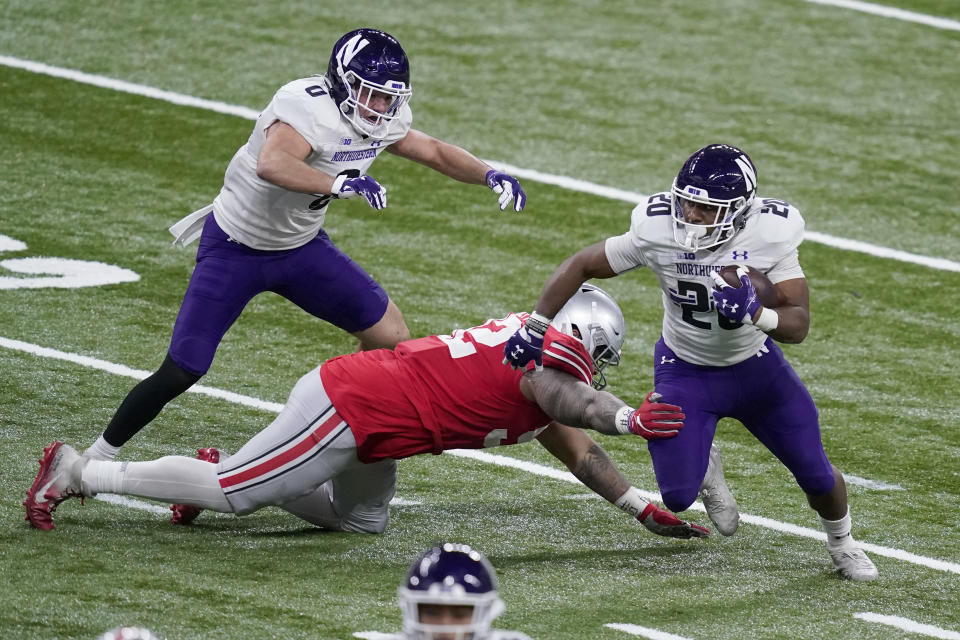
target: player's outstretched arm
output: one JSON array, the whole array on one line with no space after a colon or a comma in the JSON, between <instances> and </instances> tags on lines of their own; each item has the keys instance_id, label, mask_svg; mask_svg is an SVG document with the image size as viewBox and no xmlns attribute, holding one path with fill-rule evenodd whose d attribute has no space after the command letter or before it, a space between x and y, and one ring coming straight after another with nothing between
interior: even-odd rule
<instances>
[{"instance_id":1,"label":"player's outstretched arm","mask_svg":"<svg viewBox=\"0 0 960 640\"><path fill-rule=\"evenodd\" d=\"M526 372L520 382L521 392L555 420L570 426L593 429L607 435L635 434L648 440L669 438L677 435L685 416L679 406L659 402L659 395L651 391L639 408L634 409L609 392L596 390L568 373L553 368L545 368Z\"/></svg>"},{"instance_id":2,"label":"player's outstretched arm","mask_svg":"<svg viewBox=\"0 0 960 640\"><path fill-rule=\"evenodd\" d=\"M554 422L539 435L538 439L544 447L565 464L570 471L586 486L608 501L637 519L645 528L658 535L681 538L702 537L709 535L709 531L705 528L682 521L669 512L645 500L609 458L605 450L584 431Z\"/></svg>"},{"instance_id":3,"label":"player's outstretched arm","mask_svg":"<svg viewBox=\"0 0 960 640\"><path fill-rule=\"evenodd\" d=\"M518 212L524 208L527 199L518 180L509 174L495 170L462 147L439 140L421 131L411 128L402 139L386 148L389 152L425 165L453 179L470 184L485 184L498 195L498 203L502 212L512 200L514 210Z\"/></svg>"}]
</instances>

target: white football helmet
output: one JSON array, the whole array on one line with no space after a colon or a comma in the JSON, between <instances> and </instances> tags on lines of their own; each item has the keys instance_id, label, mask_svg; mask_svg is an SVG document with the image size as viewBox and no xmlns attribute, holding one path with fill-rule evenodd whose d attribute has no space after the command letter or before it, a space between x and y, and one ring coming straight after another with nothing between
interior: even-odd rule
<instances>
[{"instance_id":1,"label":"white football helmet","mask_svg":"<svg viewBox=\"0 0 960 640\"><path fill-rule=\"evenodd\" d=\"M593 386L598 390L606 386L606 380L602 370L607 366L616 366L620 363L622 347L625 336L625 322L623 314L615 300L608 293L592 284L584 283L555 316L551 324L557 331L579 338L595 363Z\"/></svg>"}]
</instances>

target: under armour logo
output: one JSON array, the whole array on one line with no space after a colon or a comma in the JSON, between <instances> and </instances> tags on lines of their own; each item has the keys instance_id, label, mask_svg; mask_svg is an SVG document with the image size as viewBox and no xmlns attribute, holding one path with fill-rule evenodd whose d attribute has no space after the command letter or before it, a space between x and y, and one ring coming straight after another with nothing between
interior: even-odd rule
<instances>
[{"instance_id":1,"label":"under armour logo","mask_svg":"<svg viewBox=\"0 0 960 640\"><path fill-rule=\"evenodd\" d=\"M513 350L511 354L511 357L517 357L521 355L524 351L524 350L521 345L516 345Z\"/></svg>"},{"instance_id":2,"label":"under armour logo","mask_svg":"<svg viewBox=\"0 0 960 640\"><path fill-rule=\"evenodd\" d=\"M676 363L676 359L674 358L669 358L669 359L665 356L661 356L661 360L660 364Z\"/></svg>"},{"instance_id":3,"label":"under armour logo","mask_svg":"<svg viewBox=\"0 0 960 640\"><path fill-rule=\"evenodd\" d=\"M740 304L735 303L729 305L727 299L722 299L721 303L721 307L723 310L727 310L735 314Z\"/></svg>"},{"instance_id":4,"label":"under armour logo","mask_svg":"<svg viewBox=\"0 0 960 640\"><path fill-rule=\"evenodd\" d=\"M733 249L732 254L732 260L748 260L748 250L738 251Z\"/></svg>"}]
</instances>

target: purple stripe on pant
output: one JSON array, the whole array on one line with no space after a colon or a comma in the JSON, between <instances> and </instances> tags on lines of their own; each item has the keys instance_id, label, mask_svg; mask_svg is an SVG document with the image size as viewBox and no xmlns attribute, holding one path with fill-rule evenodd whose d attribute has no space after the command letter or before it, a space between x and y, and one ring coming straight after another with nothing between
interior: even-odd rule
<instances>
[{"instance_id":1,"label":"purple stripe on pant","mask_svg":"<svg viewBox=\"0 0 960 640\"><path fill-rule=\"evenodd\" d=\"M649 447L660 492L666 507L676 512L685 510L695 501L707 467L709 452L719 418L727 417L737 419L789 469L802 489L810 495L821 495L833 489L834 475L821 441L817 409L808 391L773 340L768 338L763 351L737 364L725 367L700 366L683 361L660 338L654 350L654 383L664 402L681 405L686 416L683 427L675 438L650 442Z\"/></svg>"}]
</instances>

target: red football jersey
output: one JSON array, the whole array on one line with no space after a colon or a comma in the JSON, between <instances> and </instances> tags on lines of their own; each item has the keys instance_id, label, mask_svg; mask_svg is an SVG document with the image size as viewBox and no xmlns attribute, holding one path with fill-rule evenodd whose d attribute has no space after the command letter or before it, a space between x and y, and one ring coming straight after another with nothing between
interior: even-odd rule
<instances>
[{"instance_id":1,"label":"red football jersey","mask_svg":"<svg viewBox=\"0 0 960 640\"><path fill-rule=\"evenodd\" d=\"M455 332L447 336L433 336L401 342L394 350L382 349L339 356L326 362L319 370L324 386L337 411L349 424L357 441L359 459L365 463L387 458L397 459L428 452L438 454L447 449L462 448L482 448L528 441L551 422L551 418L521 394L519 382L523 372L503 364L503 345L524 323L528 314L511 314L505 318L488 321L481 326ZM559 368L587 384L592 381L593 363L580 341L551 328L546 335L543 362L545 367Z\"/></svg>"}]
</instances>

